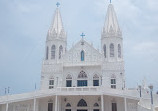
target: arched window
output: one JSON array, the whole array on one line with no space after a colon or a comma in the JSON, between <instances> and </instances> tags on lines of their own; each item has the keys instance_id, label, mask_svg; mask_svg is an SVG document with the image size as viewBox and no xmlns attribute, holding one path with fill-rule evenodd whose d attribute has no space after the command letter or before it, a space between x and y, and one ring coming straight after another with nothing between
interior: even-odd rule
<instances>
[{"instance_id":1,"label":"arched window","mask_svg":"<svg viewBox=\"0 0 158 111\"><path fill-rule=\"evenodd\" d=\"M99 86L99 77L96 73L93 77L93 86Z\"/></svg>"},{"instance_id":2,"label":"arched window","mask_svg":"<svg viewBox=\"0 0 158 111\"><path fill-rule=\"evenodd\" d=\"M49 50L48 46L46 49L46 60L48 60Z\"/></svg>"},{"instance_id":3,"label":"arched window","mask_svg":"<svg viewBox=\"0 0 158 111\"><path fill-rule=\"evenodd\" d=\"M100 104L96 103L92 106L97 107L99 107L99 105Z\"/></svg>"},{"instance_id":4,"label":"arched window","mask_svg":"<svg viewBox=\"0 0 158 111\"><path fill-rule=\"evenodd\" d=\"M72 77L69 73L66 78L67 79L72 79Z\"/></svg>"},{"instance_id":5,"label":"arched window","mask_svg":"<svg viewBox=\"0 0 158 111\"><path fill-rule=\"evenodd\" d=\"M118 44L118 58L121 58L121 46L122 45Z\"/></svg>"},{"instance_id":6,"label":"arched window","mask_svg":"<svg viewBox=\"0 0 158 111\"><path fill-rule=\"evenodd\" d=\"M81 71L78 76L77 85L79 87L87 86L88 84L87 78L87 74L83 71Z\"/></svg>"},{"instance_id":7,"label":"arched window","mask_svg":"<svg viewBox=\"0 0 158 111\"><path fill-rule=\"evenodd\" d=\"M81 61L84 61L85 57L84 59L85 54L84 56L84 51L82 49L81 54Z\"/></svg>"},{"instance_id":8,"label":"arched window","mask_svg":"<svg viewBox=\"0 0 158 111\"><path fill-rule=\"evenodd\" d=\"M83 99L82 99L78 102L77 106L80 107L87 107L87 104L85 100Z\"/></svg>"},{"instance_id":9,"label":"arched window","mask_svg":"<svg viewBox=\"0 0 158 111\"><path fill-rule=\"evenodd\" d=\"M82 70L79 74L78 77L79 78L87 78L87 74Z\"/></svg>"},{"instance_id":10,"label":"arched window","mask_svg":"<svg viewBox=\"0 0 158 111\"><path fill-rule=\"evenodd\" d=\"M68 76L67 74L66 81L66 87L72 87L72 78L70 74Z\"/></svg>"},{"instance_id":11,"label":"arched window","mask_svg":"<svg viewBox=\"0 0 158 111\"><path fill-rule=\"evenodd\" d=\"M71 107L71 105L72 104L68 103L67 102L66 107Z\"/></svg>"},{"instance_id":12,"label":"arched window","mask_svg":"<svg viewBox=\"0 0 158 111\"><path fill-rule=\"evenodd\" d=\"M110 45L110 57L114 57L114 44L112 42Z\"/></svg>"},{"instance_id":13,"label":"arched window","mask_svg":"<svg viewBox=\"0 0 158 111\"><path fill-rule=\"evenodd\" d=\"M106 58L106 45L104 45L103 49L104 53L104 57Z\"/></svg>"},{"instance_id":14,"label":"arched window","mask_svg":"<svg viewBox=\"0 0 158 111\"><path fill-rule=\"evenodd\" d=\"M51 50L51 59L55 59L55 52L56 48L55 45L52 45Z\"/></svg>"},{"instance_id":15,"label":"arched window","mask_svg":"<svg viewBox=\"0 0 158 111\"><path fill-rule=\"evenodd\" d=\"M96 73L93 77L93 79L99 79L99 77Z\"/></svg>"},{"instance_id":16,"label":"arched window","mask_svg":"<svg viewBox=\"0 0 158 111\"><path fill-rule=\"evenodd\" d=\"M62 45L60 45L59 50L59 59L61 59L63 51L63 49Z\"/></svg>"}]
</instances>

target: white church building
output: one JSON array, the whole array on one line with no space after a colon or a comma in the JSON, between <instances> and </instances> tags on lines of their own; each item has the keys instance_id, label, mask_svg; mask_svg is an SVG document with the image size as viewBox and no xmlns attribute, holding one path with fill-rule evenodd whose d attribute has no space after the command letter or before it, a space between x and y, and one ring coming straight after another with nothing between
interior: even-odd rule
<instances>
[{"instance_id":1,"label":"white church building","mask_svg":"<svg viewBox=\"0 0 158 111\"><path fill-rule=\"evenodd\" d=\"M131 89L127 88L126 85L124 64L123 53L123 39L121 30L112 4L109 4L107 11L103 29L101 35L101 51L99 51L93 47L93 45L84 40L84 37L79 41L69 50L67 50L67 35L64 29L62 19L58 6L54 15L53 22L48 32L46 39L45 53L45 57L42 64L41 75L41 85L40 89L29 93L0 96L0 111L156 111L156 107L158 107L158 96L155 94L152 95L152 86L151 90L144 84L136 89L135 88ZM82 32L82 36L86 36Z\"/></svg>"}]
</instances>

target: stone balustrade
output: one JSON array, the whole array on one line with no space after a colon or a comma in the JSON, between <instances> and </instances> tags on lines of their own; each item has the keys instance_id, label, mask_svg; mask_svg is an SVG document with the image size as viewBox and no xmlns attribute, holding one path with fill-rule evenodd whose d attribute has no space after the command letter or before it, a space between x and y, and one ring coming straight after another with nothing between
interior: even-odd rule
<instances>
[{"instance_id":1,"label":"stone balustrade","mask_svg":"<svg viewBox=\"0 0 158 111\"><path fill-rule=\"evenodd\" d=\"M93 87L60 87L52 89L44 90L40 90L29 93L19 94L3 96L0 97L0 104L5 104L7 102L16 102L20 101L29 100L35 98L41 98L50 96L59 95L106 95L120 97L132 98L139 99L139 92L136 90L127 90L129 89L123 90L114 89L102 87L95 87L91 86Z\"/></svg>"}]
</instances>

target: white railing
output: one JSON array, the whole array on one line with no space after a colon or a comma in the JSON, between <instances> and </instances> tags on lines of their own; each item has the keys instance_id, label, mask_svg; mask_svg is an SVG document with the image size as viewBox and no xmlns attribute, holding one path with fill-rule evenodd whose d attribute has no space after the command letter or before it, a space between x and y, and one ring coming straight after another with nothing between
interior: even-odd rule
<instances>
[{"instance_id":1,"label":"white railing","mask_svg":"<svg viewBox=\"0 0 158 111\"><path fill-rule=\"evenodd\" d=\"M79 91L100 91L100 87L61 87L57 88L57 91L63 92L61 91L72 92L76 91L74 92Z\"/></svg>"},{"instance_id":2,"label":"white railing","mask_svg":"<svg viewBox=\"0 0 158 111\"><path fill-rule=\"evenodd\" d=\"M35 98L33 97L40 98L49 96L58 95L82 95L80 94L87 95L102 95L100 94L109 95L122 97L133 98L139 99L139 92L136 90L122 90L107 88L99 86L95 87L91 86L93 87L60 87L52 89L46 90L40 90L29 93L19 94L4 96L0 96L0 104L7 102L7 101L12 102L25 100L29 100Z\"/></svg>"},{"instance_id":3,"label":"white railing","mask_svg":"<svg viewBox=\"0 0 158 111\"><path fill-rule=\"evenodd\" d=\"M136 90L125 90L127 89L123 90L113 89L99 86L97 87L92 86L90 87L60 87L55 90L59 92L58 93L62 95L63 94L67 94L68 91L68 93L73 95L74 93L72 92L75 92L76 95L78 91L79 93L82 92L82 93L88 95L89 93L89 95L93 94L97 92L98 95L102 94L107 95L111 95L125 97L125 95L128 99L128 97L131 98L135 98L139 99L139 92ZM87 91L88 93L88 94L86 93Z\"/></svg>"}]
</instances>

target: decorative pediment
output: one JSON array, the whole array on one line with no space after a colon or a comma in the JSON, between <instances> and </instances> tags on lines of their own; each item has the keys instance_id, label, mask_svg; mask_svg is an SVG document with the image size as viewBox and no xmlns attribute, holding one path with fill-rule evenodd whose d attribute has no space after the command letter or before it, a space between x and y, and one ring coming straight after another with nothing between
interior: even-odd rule
<instances>
[{"instance_id":1,"label":"decorative pediment","mask_svg":"<svg viewBox=\"0 0 158 111\"><path fill-rule=\"evenodd\" d=\"M66 77L66 79L72 79L72 77L69 73Z\"/></svg>"},{"instance_id":2,"label":"decorative pediment","mask_svg":"<svg viewBox=\"0 0 158 111\"><path fill-rule=\"evenodd\" d=\"M87 78L87 74L82 70L79 74L78 77L79 78Z\"/></svg>"},{"instance_id":3,"label":"decorative pediment","mask_svg":"<svg viewBox=\"0 0 158 111\"><path fill-rule=\"evenodd\" d=\"M82 99L78 102L77 106L80 107L87 107L87 104L85 100L83 99Z\"/></svg>"},{"instance_id":4,"label":"decorative pediment","mask_svg":"<svg viewBox=\"0 0 158 111\"><path fill-rule=\"evenodd\" d=\"M99 77L96 73L93 77L93 79L99 79Z\"/></svg>"},{"instance_id":5,"label":"decorative pediment","mask_svg":"<svg viewBox=\"0 0 158 111\"><path fill-rule=\"evenodd\" d=\"M83 64L89 62L93 63L97 63L101 62L102 58L102 56L100 52L93 47L93 45L91 45L87 42L84 40L82 39L77 43L68 51L67 52L64 57L64 61L66 64L71 63L75 64L77 63L81 63Z\"/></svg>"}]
</instances>

